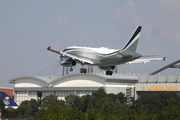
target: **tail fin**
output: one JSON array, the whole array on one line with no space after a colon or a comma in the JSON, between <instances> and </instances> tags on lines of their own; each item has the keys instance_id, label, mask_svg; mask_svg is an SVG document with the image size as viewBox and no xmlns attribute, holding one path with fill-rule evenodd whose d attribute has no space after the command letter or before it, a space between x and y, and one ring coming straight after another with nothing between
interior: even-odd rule
<instances>
[{"instance_id":1,"label":"tail fin","mask_svg":"<svg viewBox=\"0 0 180 120\"><path fill-rule=\"evenodd\" d=\"M138 26L135 31L126 45L122 50L123 51L127 51L136 52L136 50L138 42L140 36L141 28L143 27L139 26Z\"/></svg>"},{"instance_id":2,"label":"tail fin","mask_svg":"<svg viewBox=\"0 0 180 120\"><path fill-rule=\"evenodd\" d=\"M11 98L4 92L0 92L0 97L2 98L3 102L5 105L6 106L19 106L14 102L15 101L11 99L13 98Z\"/></svg>"}]
</instances>

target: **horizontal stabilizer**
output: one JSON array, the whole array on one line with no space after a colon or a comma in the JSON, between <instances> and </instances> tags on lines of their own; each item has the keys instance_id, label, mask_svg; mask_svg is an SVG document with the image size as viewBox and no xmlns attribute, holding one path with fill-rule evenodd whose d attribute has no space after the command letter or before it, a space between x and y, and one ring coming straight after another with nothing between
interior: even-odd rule
<instances>
[{"instance_id":1,"label":"horizontal stabilizer","mask_svg":"<svg viewBox=\"0 0 180 120\"><path fill-rule=\"evenodd\" d=\"M157 55L143 55L140 57L155 57L159 55Z\"/></svg>"},{"instance_id":2,"label":"horizontal stabilizer","mask_svg":"<svg viewBox=\"0 0 180 120\"><path fill-rule=\"evenodd\" d=\"M162 57L164 58L152 58L140 59L142 58L134 60L130 62L127 62L127 64L138 63L145 63L153 61L161 61L161 60L165 61L166 57Z\"/></svg>"}]
</instances>

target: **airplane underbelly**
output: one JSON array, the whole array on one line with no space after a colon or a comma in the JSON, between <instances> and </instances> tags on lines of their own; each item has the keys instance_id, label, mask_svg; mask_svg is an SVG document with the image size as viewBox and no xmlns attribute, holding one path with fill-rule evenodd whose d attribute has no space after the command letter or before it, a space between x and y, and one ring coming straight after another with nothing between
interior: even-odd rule
<instances>
[{"instance_id":1,"label":"airplane underbelly","mask_svg":"<svg viewBox=\"0 0 180 120\"><path fill-rule=\"evenodd\" d=\"M111 57L104 59L100 60L103 65L116 65L120 64L120 62L122 57Z\"/></svg>"}]
</instances>

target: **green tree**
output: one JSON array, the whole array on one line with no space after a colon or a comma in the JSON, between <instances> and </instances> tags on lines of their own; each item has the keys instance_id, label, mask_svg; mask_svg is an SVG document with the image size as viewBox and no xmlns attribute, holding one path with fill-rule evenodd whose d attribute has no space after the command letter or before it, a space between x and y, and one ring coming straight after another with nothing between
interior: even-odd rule
<instances>
[{"instance_id":1,"label":"green tree","mask_svg":"<svg viewBox=\"0 0 180 120\"><path fill-rule=\"evenodd\" d=\"M106 95L111 98L112 98L115 103L116 99L119 99L120 103L125 103L127 100L127 98L126 98L124 93L120 92L121 93L115 94L111 93Z\"/></svg>"},{"instance_id":2,"label":"green tree","mask_svg":"<svg viewBox=\"0 0 180 120\"><path fill-rule=\"evenodd\" d=\"M124 93L121 92L117 94L117 98L119 99L120 103L123 103L121 104L126 103L127 99L128 98L126 98Z\"/></svg>"},{"instance_id":3,"label":"green tree","mask_svg":"<svg viewBox=\"0 0 180 120\"><path fill-rule=\"evenodd\" d=\"M115 113L116 109L114 102L111 98L107 97L103 98L100 98L102 99L98 100L95 107L103 113L103 115L107 116L111 115Z\"/></svg>"},{"instance_id":4,"label":"green tree","mask_svg":"<svg viewBox=\"0 0 180 120\"><path fill-rule=\"evenodd\" d=\"M32 112L32 116L34 116L38 111L40 105L39 105L38 101L34 100L36 99L32 99L28 102L30 102L32 111L31 114Z\"/></svg>"},{"instance_id":5,"label":"green tree","mask_svg":"<svg viewBox=\"0 0 180 120\"><path fill-rule=\"evenodd\" d=\"M82 100L83 99L78 96L70 94L71 95L69 95L65 97L65 101L66 105L67 105L73 108L73 109L77 109L78 110L83 111L84 105Z\"/></svg>"},{"instance_id":6,"label":"green tree","mask_svg":"<svg viewBox=\"0 0 180 120\"><path fill-rule=\"evenodd\" d=\"M8 107L4 109L3 110L2 118L16 118L16 109L15 109L11 107Z\"/></svg>"},{"instance_id":7,"label":"green tree","mask_svg":"<svg viewBox=\"0 0 180 120\"><path fill-rule=\"evenodd\" d=\"M39 108L39 103L34 99L29 100L31 101L27 100L23 101L18 107L16 111L16 118L25 118L23 117L28 118L30 119L33 118L33 117L37 112Z\"/></svg>"},{"instance_id":8,"label":"green tree","mask_svg":"<svg viewBox=\"0 0 180 120\"><path fill-rule=\"evenodd\" d=\"M0 98L0 108L2 111L5 107L5 105L1 97Z\"/></svg>"},{"instance_id":9,"label":"green tree","mask_svg":"<svg viewBox=\"0 0 180 120\"><path fill-rule=\"evenodd\" d=\"M101 98L106 97L107 94L104 88L102 87L100 88L91 95L94 96L96 98Z\"/></svg>"},{"instance_id":10,"label":"green tree","mask_svg":"<svg viewBox=\"0 0 180 120\"><path fill-rule=\"evenodd\" d=\"M77 96L72 94L69 95L65 97L65 101L66 105L71 106L72 107Z\"/></svg>"},{"instance_id":11,"label":"green tree","mask_svg":"<svg viewBox=\"0 0 180 120\"><path fill-rule=\"evenodd\" d=\"M150 95L143 95L141 96L134 102L133 103L131 107L132 107L132 109L136 110L136 112L142 111L146 111L149 114L158 113L160 111L165 110L163 109L170 105L178 105L176 106L180 105L179 101L180 101L179 97L173 92L159 92L161 93Z\"/></svg>"},{"instance_id":12,"label":"green tree","mask_svg":"<svg viewBox=\"0 0 180 120\"><path fill-rule=\"evenodd\" d=\"M17 112L17 116L15 117L20 118L24 118L25 111L29 109L30 109L32 108L28 108L29 102L30 101L26 100L22 102L19 106L16 111Z\"/></svg>"},{"instance_id":13,"label":"green tree","mask_svg":"<svg viewBox=\"0 0 180 120\"><path fill-rule=\"evenodd\" d=\"M24 114L24 118L27 120L33 120L32 111L31 103L29 101L26 106L26 109Z\"/></svg>"},{"instance_id":14,"label":"green tree","mask_svg":"<svg viewBox=\"0 0 180 120\"><path fill-rule=\"evenodd\" d=\"M57 96L51 95L49 96L47 96L42 99L42 104L40 105L41 109L52 109L57 110L58 107L59 109L59 107L64 105L65 102L61 100L59 100L58 101Z\"/></svg>"},{"instance_id":15,"label":"green tree","mask_svg":"<svg viewBox=\"0 0 180 120\"><path fill-rule=\"evenodd\" d=\"M86 112L88 120L103 120L105 117L100 111L94 108L89 108L89 110L88 108Z\"/></svg>"},{"instance_id":16,"label":"green tree","mask_svg":"<svg viewBox=\"0 0 180 120\"><path fill-rule=\"evenodd\" d=\"M94 97L91 95L84 95L86 96L82 96L81 99L82 103L83 102L82 106L83 104L82 112L87 112L85 111L89 108L93 108L95 105L95 97Z\"/></svg>"}]
</instances>

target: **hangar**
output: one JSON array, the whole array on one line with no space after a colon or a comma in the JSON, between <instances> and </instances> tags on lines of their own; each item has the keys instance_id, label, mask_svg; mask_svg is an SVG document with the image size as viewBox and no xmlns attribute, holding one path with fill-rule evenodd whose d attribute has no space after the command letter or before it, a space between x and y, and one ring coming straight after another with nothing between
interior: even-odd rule
<instances>
[{"instance_id":1,"label":"hangar","mask_svg":"<svg viewBox=\"0 0 180 120\"><path fill-rule=\"evenodd\" d=\"M178 60L154 72L149 75L123 74L116 73L111 76L107 76L104 74L94 73L80 74L76 74L76 73L63 76L59 77L55 76L44 76L24 77L16 78L9 81L10 83L15 84L14 91L15 92L14 97L15 102L19 105L22 101L27 100L34 99L38 100L46 96L48 96L52 94L58 97L58 99L65 99L66 95L73 94L79 96L84 96L82 95L90 94L90 95L101 87L104 87L107 93L112 93L116 94L120 92L124 93L126 95L127 99L127 103L131 103L133 101L132 100L136 99L143 94L153 94L158 92L167 91L173 91L177 93L180 97L180 76L176 75L172 75L168 76L164 75L154 75L161 71L168 68L180 68L178 64L180 60Z\"/></svg>"},{"instance_id":2,"label":"hangar","mask_svg":"<svg viewBox=\"0 0 180 120\"><path fill-rule=\"evenodd\" d=\"M22 101L27 100L34 99L38 100L40 98L37 98L43 96L41 97L47 96L52 94L58 97L58 99L65 99L66 95L73 94L79 96L84 96L82 95L90 94L90 95L101 87L104 87L107 93L112 93L116 94L120 92L124 93L125 94L127 98L131 99L134 95L134 89L135 83L139 82L138 81L138 77L137 75L123 74L115 74L112 76L107 76L104 74L97 74L89 73L87 74L72 74L61 77L49 76L43 76L27 77L23 77L17 78L10 80L10 84L11 83L15 84L14 91L15 92L14 97L14 101L19 105Z\"/></svg>"}]
</instances>

